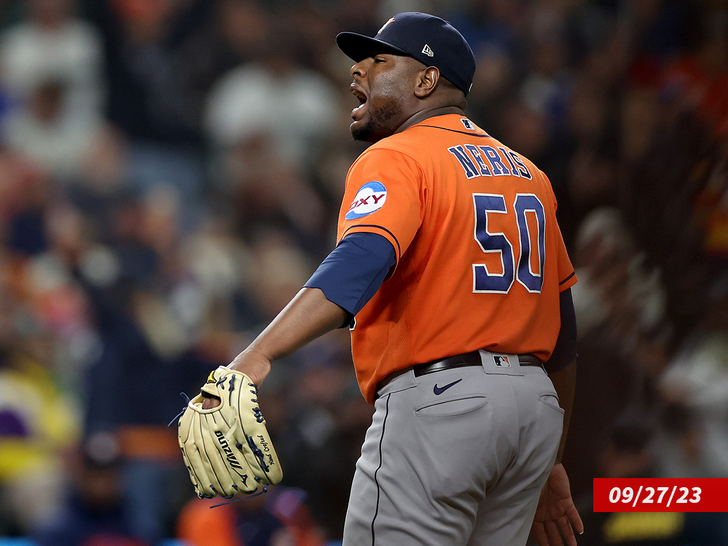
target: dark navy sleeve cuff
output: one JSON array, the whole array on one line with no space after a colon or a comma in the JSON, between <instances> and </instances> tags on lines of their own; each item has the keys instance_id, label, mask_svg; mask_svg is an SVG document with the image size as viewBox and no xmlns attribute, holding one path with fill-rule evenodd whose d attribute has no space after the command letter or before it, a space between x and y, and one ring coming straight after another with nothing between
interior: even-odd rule
<instances>
[{"instance_id":1,"label":"dark navy sleeve cuff","mask_svg":"<svg viewBox=\"0 0 728 546\"><path fill-rule=\"evenodd\" d=\"M559 334L555 348L550 358L545 364L545 368L547 372L554 372L563 369L576 359L577 355L576 345L577 331L576 319L571 290L570 288L560 293L560 307L561 325Z\"/></svg>"}]
</instances>

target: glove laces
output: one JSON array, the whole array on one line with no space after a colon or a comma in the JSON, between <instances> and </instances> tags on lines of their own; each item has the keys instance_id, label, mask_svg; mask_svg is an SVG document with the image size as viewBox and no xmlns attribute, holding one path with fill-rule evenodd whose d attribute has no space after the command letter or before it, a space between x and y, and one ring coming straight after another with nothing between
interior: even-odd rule
<instances>
[{"instance_id":1,"label":"glove laces","mask_svg":"<svg viewBox=\"0 0 728 546\"><path fill-rule=\"evenodd\" d=\"M167 428L171 428L173 424L175 424L180 418L184 413L186 411L187 407L191 400L187 394L183 392L179 394L184 398L186 402L185 406L170 422L167 426Z\"/></svg>"}]
</instances>

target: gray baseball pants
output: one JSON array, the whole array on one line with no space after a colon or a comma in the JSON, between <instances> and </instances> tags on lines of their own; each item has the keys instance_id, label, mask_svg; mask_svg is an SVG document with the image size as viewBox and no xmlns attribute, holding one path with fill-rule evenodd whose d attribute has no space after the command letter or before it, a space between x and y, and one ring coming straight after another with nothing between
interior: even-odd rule
<instances>
[{"instance_id":1,"label":"gray baseball pants","mask_svg":"<svg viewBox=\"0 0 728 546\"><path fill-rule=\"evenodd\" d=\"M519 366L517 355L507 355L510 367L502 367L504 360L486 351L479 351L483 365L450 369L416 377L411 368L390 376L380 387L371 426L367 432L354 477L344 531L343 546L522 546L526 543L540 493L554 462L562 430L563 416L553 384L541 367Z\"/></svg>"}]
</instances>

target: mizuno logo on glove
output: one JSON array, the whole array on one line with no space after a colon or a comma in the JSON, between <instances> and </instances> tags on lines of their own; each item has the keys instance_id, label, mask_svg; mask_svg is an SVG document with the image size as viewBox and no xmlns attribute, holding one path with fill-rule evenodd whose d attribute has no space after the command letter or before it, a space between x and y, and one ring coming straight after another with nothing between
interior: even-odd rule
<instances>
[{"instance_id":1,"label":"mizuno logo on glove","mask_svg":"<svg viewBox=\"0 0 728 546\"><path fill-rule=\"evenodd\" d=\"M230 447L228 442L225 438L223 433L219 431L215 431L215 434L222 448L226 455L227 460L231 467L238 469L243 470L242 466L241 466Z\"/></svg>"}]
</instances>

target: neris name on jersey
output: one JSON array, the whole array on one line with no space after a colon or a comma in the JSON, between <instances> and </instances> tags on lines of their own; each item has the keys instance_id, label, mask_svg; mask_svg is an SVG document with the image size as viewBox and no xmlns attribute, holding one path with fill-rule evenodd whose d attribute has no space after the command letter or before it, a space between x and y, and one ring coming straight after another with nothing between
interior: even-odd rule
<instances>
[{"instance_id":1,"label":"neris name on jersey","mask_svg":"<svg viewBox=\"0 0 728 546\"><path fill-rule=\"evenodd\" d=\"M483 145L477 146L473 144L462 144L450 147L447 150L456 158L462 167L467 179L486 176L512 176L525 178L531 181L532 175L522 158L515 152L502 146L495 147Z\"/></svg>"}]
</instances>

